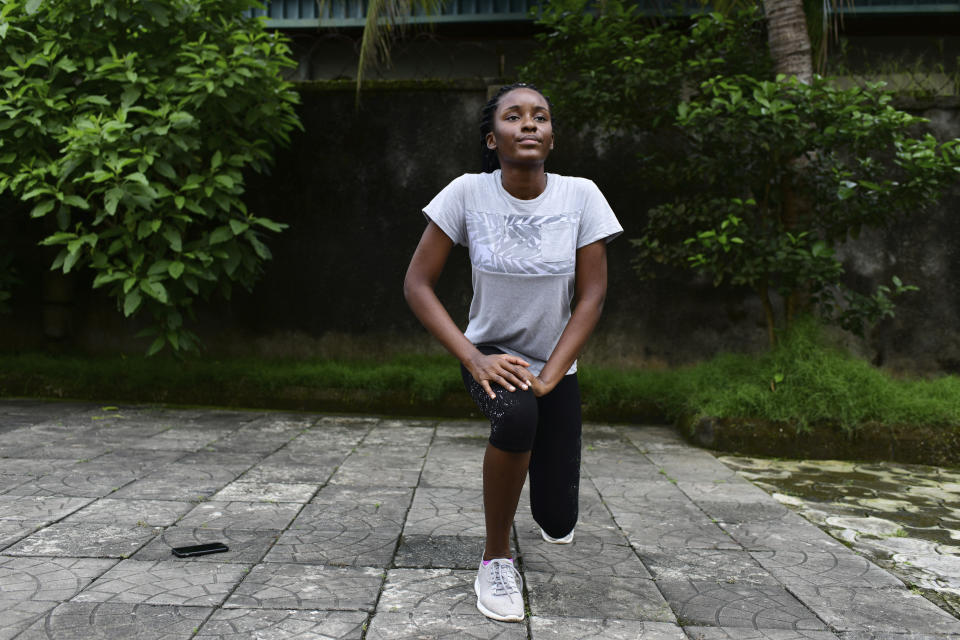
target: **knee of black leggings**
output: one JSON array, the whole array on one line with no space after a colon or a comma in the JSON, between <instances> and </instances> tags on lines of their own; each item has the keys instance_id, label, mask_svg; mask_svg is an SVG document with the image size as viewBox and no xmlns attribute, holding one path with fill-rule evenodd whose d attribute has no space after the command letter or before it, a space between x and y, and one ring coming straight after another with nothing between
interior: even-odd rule
<instances>
[{"instance_id":1,"label":"knee of black leggings","mask_svg":"<svg viewBox=\"0 0 960 640\"><path fill-rule=\"evenodd\" d=\"M516 402L502 408L498 415L491 416L490 444L499 449L512 452L526 452L532 449L536 434L537 420L537 408L535 400L518 397Z\"/></svg>"}]
</instances>

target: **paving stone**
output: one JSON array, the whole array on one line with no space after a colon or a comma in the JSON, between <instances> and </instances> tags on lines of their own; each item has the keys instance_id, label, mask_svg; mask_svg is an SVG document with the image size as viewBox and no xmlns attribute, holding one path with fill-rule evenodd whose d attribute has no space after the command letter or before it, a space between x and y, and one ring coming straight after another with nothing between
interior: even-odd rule
<instances>
[{"instance_id":1,"label":"paving stone","mask_svg":"<svg viewBox=\"0 0 960 640\"><path fill-rule=\"evenodd\" d=\"M376 528L364 526L341 526L336 528L314 529L290 529L284 532L265 558L265 562L322 564L340 566L368 566L385 567L389 565L395 551L400 533L400 524L392 526L383 525Z\"/></svg>"},{"instance_id":2,"label":"paving stone","mask_svg":"<svg viewBox=\"0 0 960 640\"><path fill-rule=\"evenodd\" d=\"M4 555L19 556L54 556L100 558L123 558L131 555L159 533L160 528L132 525L116 526L99 523L59 523L40 529L4 550Z\"/></svg>"},{"instance_id":3,"label":"paving stone","mask_svg":"<svg viewBox=\"0 0 960 640\"><path fill-rule=\"evenodd\" d=\"M434 431L432 422L414 423L410 421L382 421L369 431L363 441L363 447L374 445L401 446L421 446L425 447L430 444L433 437Z\"/></svg>"},{"instance_id":4,"label":"paving stone","mask_svg":"<svg viewBox=\"0 0 960 640\"><path fill-rule=\"evenodd\" d=\"M482 481L482 463L485 447L485 443L469 442L465 444L454 444L443 442L431 447L424 467L419 486L428 487L476 488Z\"/></svg>"},{"instance_id":5,"label":"paving stone","mask_svg":"<svg viewBox=\"0 0 960 640\"><path fill-rule=\"evenodd\" d=\"M792 513L786 513L782 518L760 522L731 523L719 522L719 526L724 530L745 549L753 551L789 550L804 547L822 550L840 550L846 548L840 543L802 517Z\"/></svg>"},{"instance_id":6,"label":"paving stone","mask_svg":"<svg viewBox=\"0 0 960 640\"><path fill-rule=\"evenodd\" d=\"M280 530L261 530L255 531L236 529L214 529L178 526L167 528L164 532L135 554L132 559L146 561L161 560L194 561L199 562L252 564L262 561L267 552L280 536ZM227 552L182 558L176 558L172 554L172 547L190 546L222 541L228 548Z\"/></svg>"},{"instance_id":7,"label":"paving stone","mask_svg":"<svg viewBox=\"0 0 960 640\"><path fill-rule=\"evenodd\" d=\"M186 640L192 637L197 626L210 615L212 608L206 607L165 606L139 604L89 603L65 602L51 610L19 636L17 640Z\"/></svg>"},{"instance_id":8,"label":"paving stone","mask_svg":"<svg viewBox=\"0 0 960 640\"><path fill-rule=\"evenodd\" d=\"M2 495L0 499L0 521L21 521L46 524L56 521L92 502L92 498L48 496L16 496Z\"/></svg>"},{"instance_id":9,"label":"paving stone","mask_svg":"<svg viewBox=\"0 0 960 640\"><path fill-rule=\"evenodd\" d=\"M205 467L197 465L173 463L166 465L161 469L124 487L110 497L117 498L162 499L175 500L192 500L209 497L234 480L237 473L228 469Z\"/></svg>"},{"instance_id":10,"label":"paving stone","mask_svg":"<svg viewBox=\"0 0 960 640\"><path fill-rule=\"evenodd\" d=\"M310 500L319 487L319 483L306 484L302 483L291 484L250 482L237 481L228 485L210 498L216 501L248 501L298 503L305 503Z\"/></svg>"},{"instance_id":11,"label":"paving stone","mask_svg":"<svg viewBox=\"0 0 960 640\"><path fill-rule=\"evenodd\" d=\"M840 632L838 637L842 640L960 640L960 634L940 634L916 633L912 632L903 634L897 633L875 632Z\"/></svg>"},{"instance_id":12,"label":"paving stone","mask_svg":"<svg viewBox=\"0 0 960 640\"><path fill-rule=\"evenodd\" d=\"M381 528L396 529L398 533L403 524L405 512L391 507L349 502L338 502L327 504L314 502L306 505L291 523L289 528L300 530L318 530L331 531L351 529L364 530L372 530Z\"/></svg>"},{"instance_id":13,"label":"paving stone","mask_svg":"<svg viewBox=\"0 0 960 640\"><path fill-rule=\"evenodd\" d=\"M783 629L828 630L825 624L812 612L783 588L778 586L737 584L712 581L657 579L657 585L683 625L709 625L731 627L745 627L755 629Z\"/></svg>"},{"instance_id":14,"label":"paving stone","mask_svg":"<svg viewBox=\"0 0 960 640\"><path fill-rule=\"evenodd\" d=\"M100 498L66 517L62 522L66 524L87 523L97 523L123 525L158 526L170 526L196 505L189 502L179 501Z\"/></svg>"},{"instance_id":15,"label":"paving stone","mask_svg":"<svg viewBox=\"0 0 960 640\"><path fill-rule=\"evenodd\" d=\"M71 558L0 558L0 638L6 640L13 637L28 627L42 615L56 606L59 601L69 599L113 565L115 561Z\"/></svg>"},{"instance_id":16,"label":"paving stone","mask_svg":"<svg viewBox=\"0 0 960 640\"><path fill-rule=\"evenodd\" d=\"M327 611L240 609L219 609L199 630L196 640L248 640L252 638L259 640L358 640L363 637L363 629L368 617L365 611Z\"/></svg>"},{"instance_id":17,"label":"paving stone","mask_svg":"<svg viewBox=\"0 0 960 640\"><path fill-rule=\"evenodd\" d=\"M655 426L628 427L623 429L623 436L645 453L650 453L680 449L685 449L690 446L673 427Z\"/></svg>"},{"instance_id":18,"label":"paving stone","mask_svg":"<svg viewBox=\"0 0 960 640\"><path fill-rule=\"evenodd\" d=\"M340 514L344 515L362 513L370 514L381 513L388 513L395 514L399 517L404 516L410 507L414 489L408 488L378 487L370 486L327 485L321 489L311 501L312 505L327 505L323 510L329 514ZM309 506L304 508L304 513L308 515L314 512Z\"/></svg>"},{"instance_id":19,"label":"paving stone","mask_svg":"<svg viewBox=\"0 0 960 640\"><path fill-rule=\"evenodd\" d=\"M179 428L177 429L169 429L151 437L143 439L132 445L132 448L150 450L167 450L191 452L196 451L228 434L233 432L227 429Z\"/></svg>"},{"instance_id":20,"label":"paving stone","mask_svg":"<svg viewBox=\"0 0 960 640\"><path fill-rule=\"evenodd\" d=\"M622 482L627 480L632 481L642 479L655 479L663 477L657 466L653 464L630 444L620 442L616 448L607 448L599 449L589 444L582 451L582 466L586 474L592 477L602 477L615 478Z\"/></svg>"},{"instance_id":21,"label":"paving stone","mask_svg":"<svg viewBox=\"0 0 960 640\"><path fill-rule=\"evenodd\" d=\"M376 613L365 636L369 640L420 640L428 638L434 640L527 640L527 625L523 623L507 623L495 621L482 616L450 615L423 616L406 613Z\"/></svg>"},{"instance_id":22,"label":"paving stone","mask_svg":"<svg viewBox=\"0 0 960 640\"><path fill-rule=\"evenodd\" d=\"M525 576L532 615L545 616L564 616L580 618L635 620L676 623L676 619L652 580L640 578L627 578L612 576L591 576L568 574L554 574L526 571Z\"/></svg>"},{"instance_id":23,"label":"paving stone","mask_svg":"<svg viewBox=\"0 0 960 640\"><path fill-rule=\"evenodd\" d=\"M370 611L374 608L383 578L383 570L372 568L332 567L297 564L262 564L255 567L237 588L224 605L228 608L241 608L355 610Z\"/></svg>"},{"instance_id":24,"label":"paving stone","mask_svg":"<svg viewBox=\"0 0 960 640\"><path fill-rule=\"evenodd\" d=\"M683 628L691 640L838 640L839 636L829 631L820 631L796 629L750 629L743 627L723 627L687 626Z\"/></svg>"},{"instance_id":25,"label":"paving stone","mask_svg":"<svg viewBox=\"0 0 960 640\"><path fill-rule=\"evenodd\" d=\"M0 475L0 495L9 493L13 489L25 484L26 483L36 481L36 476L16 475Z\"/></svg>"},{"instance_id":26,"label":"paving stone","mask_svg":"<svg viewBox=\"0 0 960 640\"><path fill-rule=\"evenodd\" d=\"M102 473L85 469L70 469L53 471L34 480L29 483L8 491L8 495L40 496L101 497L113 492L136 479L134 475L127 473Z\"/></svg>"},{"instance_id":27,"label":"paving stone","mask_svg":"<svg viewBox=\"0 0 960 640\"><path fill-rule=\"evenodd\" d=\"M560 617L550 617L532 616L530 620L531 636L534 640L558 639L563 640L688 640L682 628L672 623L631 620L612 620Z\"/></svg>"},{"instance_id":28,"label":"paving stone","mask_svg":"<svg viewBox=\"0 0 960 640\"><path fill-rule=\"evenodd\" d=\"M960 634L960 621L938 607L922 596L904 589L874 588L839 586L811 587L791 587L791 592L836 631L861 631L873 633L901 633Z\"/></svg>"},{"instance_id":29,"label":"paving stone","mask_svg":"<svg viewBox=\"0 0 960 640\"><path fill-rule=\"evenodd\" d=\"M677 481L677 487L692 500L698 504L702 501L715 502L739 502L743 503L758 502L777 504L766 491L736 475L725 481L710 482L688 481Z\"/></svg>"},{"instance_id":30,"label":"paving stone","mask_svg":"<svg viewBox=\"0 0 960 640\"><path fill-rule=\"evenodd\" d=\"M362 446L357 448L341 465L331 479L332 483L349 485L370 486L411 487L417 486L427 447Z\"/></svg>"},{"instance_id":31,"label":"paving stone","mask_svg":"<svg viewBox=\"0 0 960 640\"><path fill-rule=\"evenodd\" d=\"M204 448L209 451L245 453L256 453L268 454L274 452L288 443L293 435L263 435L253 431L247 432L237 432L219 439Z\"/></svg>"},{"instance_id":32,"label":"paving stone","mask_svg":"<svg viewBox=\"0 0 960 640\"><path fill-rule=\"evenodd\" d=\"M430 536L424 535L403 535L393 562L396 567L477 569L485 547L485 537Z\"/></svg>"},{"instance_id":33,"label":"paving stone","mask_svg":"<svg viewBox=\"0 0 960 640\"><path fill-rule=\"evenodd\" d=\"M404 535L427 535L432 537L445 536L485 536L486 532L482 504L482 489L438 488L419 488L416 493L403 530Z\"/></svg>"},{"instance_id":34,"label":"paving stone","mask_svg":"<svg viewBox=\"0 0 960 640\"><path fill-rule=\"evenodd\" d=\"M598 476L591 479L592 483L599 492L612 511L639 512L647 512L655 508L662 510L670 508L674 505L681 504L693 505L690 500L676 485L663 477L625 481L619 478Z\"/></svg>"},{"instance_id":35,"label":"paving stone","mask_svg":"<svg viewBox=\"0 0 960 640\"><path fill-rule=\"evenodd\" d=\"M485 421L462 420L464 421L442 421L437 424L435 432L434 445L444 442L466 444L471 443L478 444L481 448L485 448L490 432L490 423Z\"/></svg>"},{"instance_id":36,"label":"paving stone","mask_svg":"<svg viewBox=\"0 0 960 640\"><path fill-rule=\"evenodd\" d=\"M312 451L316 453L322 453L334 450L349 449L359 444L370 430L380 420L373 418L366 422L347 423L339 420L334 422L328 420L328 417L321 417L313 428L291 441L290 446L299 450Z\"/></svg>"},{"instance_id":37,"label":"paving stone","mask_svg":"<svg viewBox=\"0 0 960 640\"><path fill-rule=\"evenodd\" d=\"M209 500L196 505L177 523L182 527L195 527L219 529L270 530L283 530L291 523L302 507L299 503L281 503Z\"/></svg>"},{"instance_id":38,"label":"paving stone","mask_svg":"<svg viewBox=\"0 0 960 640\"><path fill-rule=\"evenodd\" d=\"M350 447L345 447L341 450L322 452L312 449L301 447L301 439L297 438L284 447L262 459L262 464L265 465L281 467L286 466L311 466L325 468L331 465L337 467L351 452Z\"/></svg>"},{"instance_id":39,"label":"paving stone","mask_svg":"<svg viewBox=\"0 0 960 640\"><path fill-rule=\"evenodd\" d=\"M30 558L0 557L0 602L9 603L32 601L50 601L57 602L67 600L74 596L88 584L117 563L113 560L62 557L56 558Z\"/></svg>"},{"instance_id":40,"label":"paving stone","mask_svg":"<svg viewBox=\"0 0 960 640\"><path fill-rule=\"evenodd\" d=\"M265 462L257 465L246 471L239 479L245 482L268 483L309 483L317 486L327 481L336 468L340 461L338 458L329 458L322 464L269 464Z\"/></svg>"},{"instance_id":41,"label":"paving stone","mask_svg":"<svg viewBox=\"0 0 960 640\"><path fill-rule=\"evenodd\" d=\"M639 551L645 549L719 549L738 550L742 547L719 527L695 508L678 505L674 511L669 513L646 512L641 514L620 512L614 509L614 515L618 524L627 536L632 546Z\"/></svg>"},{"instance_id":42,"label":"paving stone","mask_svg":"<svg viewBox=\"0 0 960 640\"><path fill-rule=\"evenodd\" d=\"M245 453L212 451L205 450L184 454L176 459L177 464L190 465L198 465L202 467L210 467L233 470L238 474L267 459L265 455L257 453Z\"/></svg>"},{"instance_id":43,"label":"paving stone","mask_svg":"<svg viewBox=\"0 0 960 640\"><path fill-rule=\"evenodd\" d=\"M667 476L677 481L715 481L736 478L736 472L719 461L710 453L704 450L691 447L686 449L657 451L646 454L650 461L659 468L662 468Z\"/></svg>"},{"instance_id":44,"label":"paving stone","mask_svg":"<svg viewBox=\"0 0 960 640\"><path fill-rule=\"evenodd\" d=\"M573 573L592 576L651 577L622 533L614 527L580 523L575 530L574 541L568 545L551 544L544 541L537 526L525 529L518 529L517 543L524 570L551 573Z\"/></svg>"},{"instance_id":45,"label":"paving stone","mask_svg":"<svg viewBox=\"0 0 960 640\"><path fill-rule=\"evenodd\" d=\"M39 522L4 520L0 520L0 550L13 544L19 540L29 535L44 525Z\"/></svg>"},{"instance_id":46,"label":"paving stone","mask_svg":"<svg viewBox=\"0 0 960 640\"><path fill-rule=\"evenodd\" d=\"M684 549L681 554L675 549L667 549L640 547L637 551L642 561L655 579L710 581L745 584L780 586L780 582L766 569L761 566L750 554L744 551L707 549Z\"/></svg>"},{"instance_id":47,"label":"paving stone","mask_svg":"<svg viewBox=\"0 0 960 640\"><path fill-rule=\"evenodd\" d=\"M73 598L73 602L98 602L182 605L203 607L220 605L246 574L250 566L241 564L189 562L181 560L143 561L128 559L120 562L83 591Z\"/></svg>"},{"instance_id":48,"label":"paving stone","mask_svg":"<svg viewBox=\"0 0 960 640\"><path fill-rule=\"evenodd\" d=\"M31 458L9 458L2 458L2 464L0 464L0 475L20 475L32 477L39 477L57 469L68 468L76 463L74 461L52 460L47 460Z\"/></svg>"},{"instance_id":49,"label":"paving stone","mask_svg":"<svg viewBox=\"0 0 960 640\"><path fill-rule=\"evenodd\" d=\"M46 444L29 448L21 451L16 457L47 458L74 461L93 459L108 452L113 446L106 444L90 444L80 441L75 442L65 441L59 442L55 445Z\"/></svg>"},{"instance_id":50,"label":"paving stone","mask_svg":"<svg viewBox=\"0 0 960 640\"><path fill-rule=\"evenodd\" d=\"M477 573L476 569L463 571L448 569L393 569L387 572L387 578L377 606L378 612L407 614L419 618L441 618L448 615L485 618L476 607L476 597L473 586Z\"/></svg>"},{"instance_id":51,"label":"paving stone","mask_svg":"<svg viewBox=\"0 0 960 640\"><path fill-rule=\"evenodd\" d=\"M750 554L765 568L788 588L808 586L839 586L880 588L885 587L904 587L903 582L891 574L875 565L866 558L844 548L832 551L797 550L755 551Z\"/></svg>"},{"instance_id":52,"label":"paving stone","mask_svg":"<svg viewBox=\"0 0 960 640\"><path fill-rule=\"evenodd\" d=\"M85 463L104 471L127 471L140 478L144 477L158 469L163 469L183 456L183 452L177 451L151 451L128 448L114 448L113 451L102 456L97 457L94 461Z\"/></svg>"},{"instance_id":53,"label":"paving stone","mask_svg":"<svg viewBox=\"0 0 960 640\"><path fill-rule=\"evenodd\" d=\"M0 640L11 640L30 626L47 612L56 607L58 603L46 601L33 601L16 603L11 605L0 600L0 636Z\"/></svg>"}]
</instances>

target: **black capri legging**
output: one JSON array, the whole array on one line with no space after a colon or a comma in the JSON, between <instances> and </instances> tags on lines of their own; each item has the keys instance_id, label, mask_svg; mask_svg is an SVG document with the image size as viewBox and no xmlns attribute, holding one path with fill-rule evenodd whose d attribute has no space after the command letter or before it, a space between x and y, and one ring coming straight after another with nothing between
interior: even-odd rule
<instances>
[{"instance_id":1,"label":"black capri legging","mask_svg":"<svg viewBox=\"0 0 960 640\"><path fill-rule=\"evenodd\" d=\"M529 390L509 391L496 383L490 383L497 399L491 398L464 366L460 367L465 386L480 410L491 422L490 444L499 449L512 452L531 452L529 468L531 512L536 521L550 537L563 537L573 530L578 516L578 503L582 424L579 386L576 374L566 375L549 394L538 398ZM476 347L486 355L504 353L495 347L483 345Z\"/></svg>"}]
</instances>

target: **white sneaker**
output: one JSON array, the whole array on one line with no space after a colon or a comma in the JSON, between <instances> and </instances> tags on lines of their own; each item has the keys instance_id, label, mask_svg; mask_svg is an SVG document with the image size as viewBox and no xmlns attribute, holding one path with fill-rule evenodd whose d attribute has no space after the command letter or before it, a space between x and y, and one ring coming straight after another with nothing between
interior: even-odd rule
<instances>
[{"instance_id":1,"label":"white sneaker","mask_svg":"<svg viewBox=\"0 0 960 640\"><path fill-rule=\"evenodd\" d=\"M511 560L503 558L492 559L485 567L481 561L474 587L477 597L477 607L485 616L497 620L511 622L518 622L524 620L524 606L521 589L522 585L522 578Z\"/></svg>"},{"instance_id":2,"label":"white sneaker","mask_svg":"<svg viewBox=\"0 0 960 640\"><path fill-rule=\"evenodd\" d=\"M556 544L569 544L573 542L574 536L574 530L571 530L567 535L560 538L554 538L550 536L541 528L541 533L543 540L549 543Z\"/></svg>"}]
</instances>

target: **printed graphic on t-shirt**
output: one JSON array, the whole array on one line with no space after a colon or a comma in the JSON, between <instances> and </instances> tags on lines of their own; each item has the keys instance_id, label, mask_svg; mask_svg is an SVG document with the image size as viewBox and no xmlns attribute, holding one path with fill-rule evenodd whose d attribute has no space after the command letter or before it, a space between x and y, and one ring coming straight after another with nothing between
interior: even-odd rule
<instances>
[{"instance_id":1,"label":"printed graphic on t-shirt","mask_svg":"<svg viewBox=\"0 0 960 640\"><path fill-rule=\"evenodd\" d=\"M489 213L468 210L465 214L471 261L476 268L488 272L507 274L573 274L575 267L576 228L571 215L562 214L545 216Z\"/></svg>"}]
</instances>

